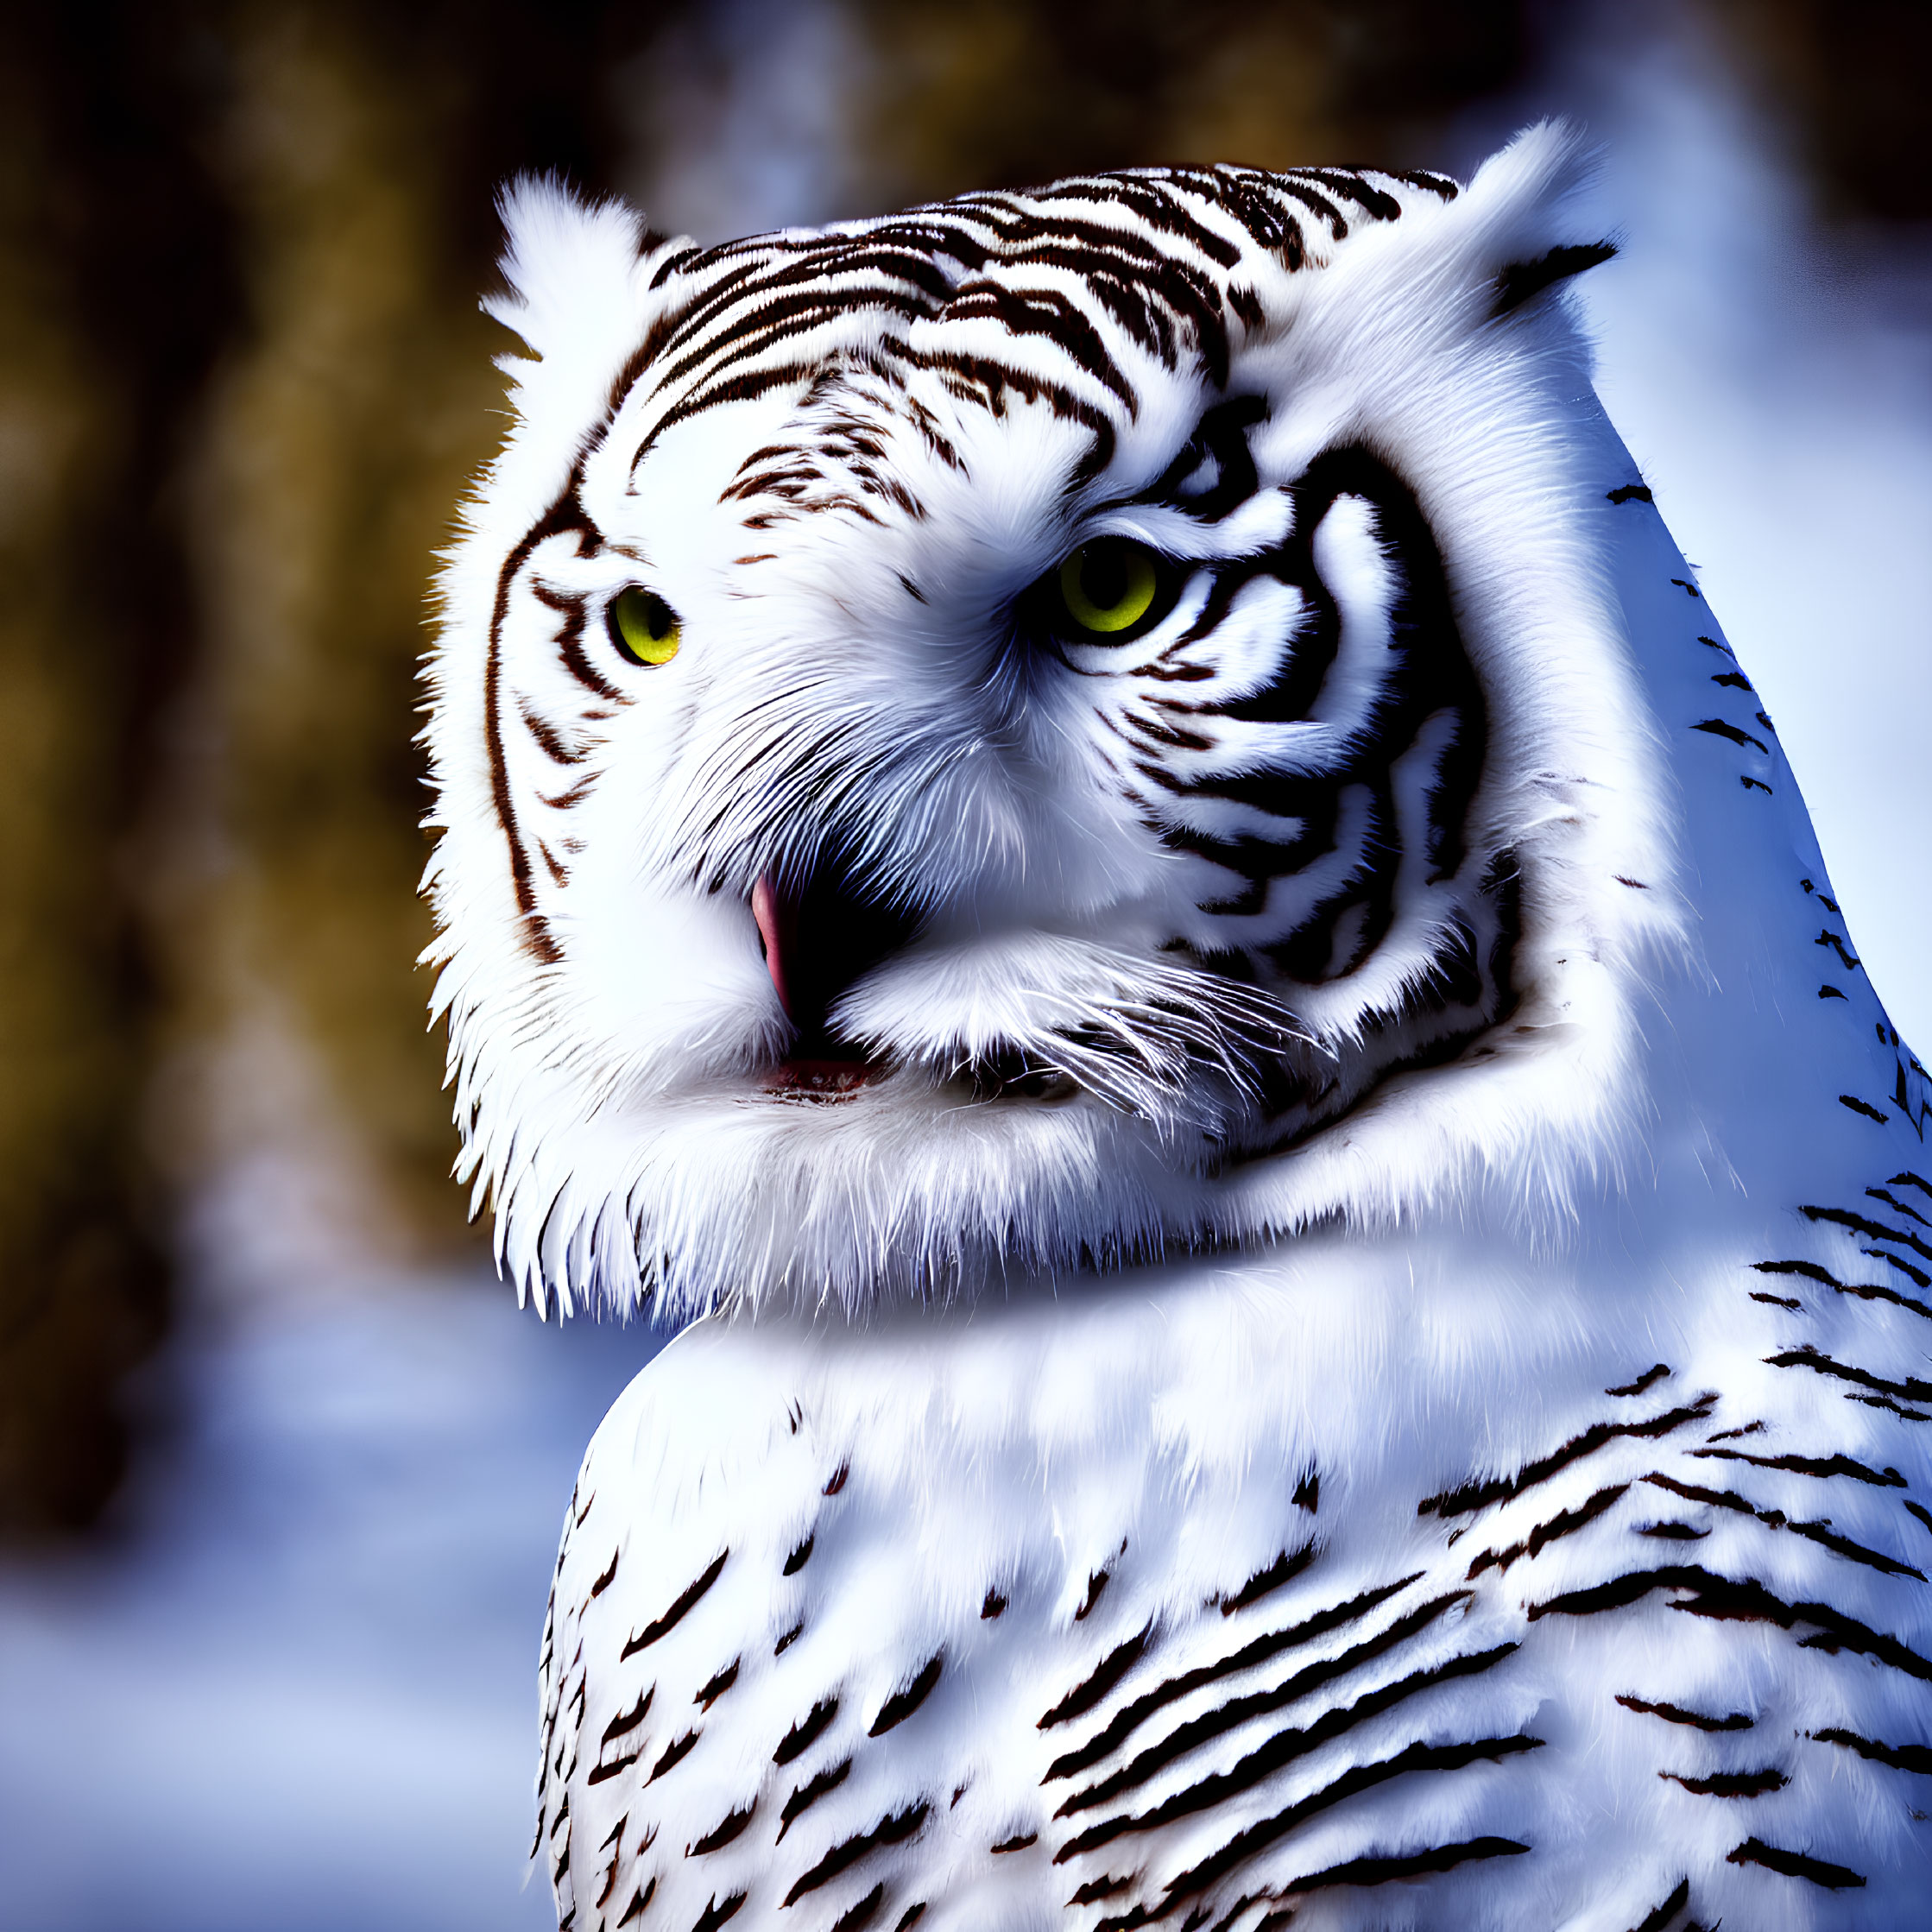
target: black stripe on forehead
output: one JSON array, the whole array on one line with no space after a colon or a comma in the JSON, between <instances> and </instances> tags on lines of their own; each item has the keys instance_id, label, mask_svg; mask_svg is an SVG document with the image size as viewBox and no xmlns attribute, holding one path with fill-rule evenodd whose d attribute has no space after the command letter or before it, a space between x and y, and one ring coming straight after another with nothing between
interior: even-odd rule
<instances>
[{"instance_id":1,"label":"black stripe on forehead","mask_svg":"<svg viewBox=\"0 0 1932 1932\"><path fill-rule=\"evenodd\" d=\"M1150 172L1146 174L1126 174L1076 179L1053 185L1024 198L1028 202L1051 209L1066 201L1119 205L1147 230L1183 242L1222 269L1232 268L1241 257L1241 247L1213 227L1201 221L1187 205L1187 199L1207 199L1219 205L1221 195L1185 198L1172 192L1168 180Z\"/></svg>"},{"instance_id":2,"label":"black stripe on forehead","mask_svg":"<svg viewBox=\"0 0 1932 1932\"><path fill-rule=\"evenodd\" d=\"M964 287L944 311L944 319L956 321L984 315L998 321L1007 333L1017 338L1037 335L1051 340L1083 372L1116 397L1132 419L1139 414L1139 397L1108 350L1104 341L1074 300L1060 290L1011 288L986 280Z\"/></svg>"},{"instance_id":3,"label":"black stripe on forehead","mask_svg":"<svg viewBox=\"0 0 1932 1932\"><path fill-rule=\"evenodd\" d=\"M831 247L769 263L761 275L755 268L742 268L688 309L665 344L666 353L675 354L699 343L679 369L700 360L710 349L733 341L736 330L721 338L706 338L709 326L736 307L755 316L781 311L786 302L837 301L847 306L854 292L863 295L865 285L900 287L904 301L932 313L951 298L957 281L938 267L938 253L957 253L917 249L888 237L875 245ZM982 266L991 251L978 248L963 265L969 269ZM849 277L862 284L857 290L846 289L841 279Z\"/></svg>"},{"instance_id":4,"label":"black stripe on forehead","mask_svg":"<svg viewBox=\"0 0 1932 1932\"><path fill-rule=\"evenodd\" d=\"M1208 218L1218 212L1292 271L1306 264L1301 218L1313 213L1338 241L1350 230L1338 199L1373 221L1395 218L1403 207L1398 197L1353 170L1309 169L1285 175L1219 167L1148 170L1074 179L1026 193L991 192L827 230L751 237L679 259L678 272L694 284L691 297L660 342L660 391L691 385L657 422L637 459L665 430L728 401L750 400L792 382L812 365L807 343L862 312L881 318L884 353L917 321L988 313L1015 335L1049 338L1133 414L1133 392L1074 293L1013 285L1008 277L1030 267L1068 272L1138 346L1171 369L1178 365L1180 325L1215 386L1227 380L1227 276L1242 259L1242 245ZM1241 313L1253 316L1253 293L1241 290Z\"/></svg>"}]
</instances>

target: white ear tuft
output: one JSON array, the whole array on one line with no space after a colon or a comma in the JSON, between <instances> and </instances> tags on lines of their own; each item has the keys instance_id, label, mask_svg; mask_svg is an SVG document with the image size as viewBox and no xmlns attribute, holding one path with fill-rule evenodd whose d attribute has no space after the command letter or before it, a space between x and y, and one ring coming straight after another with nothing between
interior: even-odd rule
<instances>
[{"instance_id":1,"label":"white ear tuft","mask_svg":"<svg viewBox=\"0 0 1932 1932\"><path fill-rule=\"evenodd\" d=\"M616 198L590 204L578 199L556 176L520 176L503 190L498 201L508 243L500 264L508 291L484 300L484 311L518 334L540 358L584 345L585 329L621 315L628 325L634 312L631 279L647 238L642 216Z\"/></svg>"},{"instance_id":2,"label":"white ear tuft","mask_svg":"<svg viewBox=\"0 0 1932 1932\"><path fill-rule=\"evenodd\" d=\"M523 514L532 491L551 493L579 451L582 436L608 414L612 384L647 335L653 316L670 298L653 283L667 257L695 251L688 238L671 240L650 232L641 214L617 199L582 201L555 177L521 177L509 184L499 199L508 241L501 263L506 291L483 300L483 311L522 338L535 358L505 354L497 364L511 380L510 398L520 420L496 467L490 492L508 503L510 514Z\"/></svg>"},{"instance_id":3,"label":"white ear tuft","mask_svg":"<svg viewBox=\"0 0 1932 1932\"><path fill-rule=\"evenodd\" d=\"M1412 363L1443 354L1459 354L1495 320L1531 307L1545 291L1615 253L1591 226L1592 212L1581 193L1594 175L1596 155L1575 127L1553 119L1531 125L1483 164L1464 191L1441 206L1414 206L1404 220L1361 230L1316 281L1297 285L1300 332L1315 326L1316 314L1328 316L1334 342L1375 343L1385 367L1373 380L1357 363L1352 388L1361 398L1391 385L1413 391Z\"/></svg>"},{"instance_id":4,"label":"white ear tuft","mask_svg":"<svg viewBox=\"0 0 1932 1932\"><path fill-rule=\"evenodd\" d=\"M1462 199L1461 212L1481 237L1506 309L1518 305L1543 288L1609 257L1615 251L1595 233L1584 233L1575 205L1597 170L1598 155L1578 127L1559 118L1533 123L1481 166Z\"/></svg>"},{"instance_id":5,"label":"white ear tuft","mask_svg":"<svg viewBox=\"0 0 1932 1932\"><path fill-rule=\"evenodd\" d=\"M1483 198L1493 195L1546 205L1586 186L1595 172L1599 154L1577 123L1556 116L1531 123L1481 164L1465 192Z\"/></svg>"}]
</instances>

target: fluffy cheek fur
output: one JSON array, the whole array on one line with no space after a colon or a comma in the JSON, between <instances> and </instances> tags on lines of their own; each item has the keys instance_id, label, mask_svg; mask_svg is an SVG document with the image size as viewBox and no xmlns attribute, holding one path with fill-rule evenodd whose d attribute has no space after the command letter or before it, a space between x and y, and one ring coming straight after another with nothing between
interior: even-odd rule
<instances>
[{"instance_id":1,"label":"fluffy cheek fur","mask_svg":"<svg viewBox=\"0 0 1932 1932\"><path fill-rule=\"evenodd\" d=\"M500 1260L524 1290L566 1309L592 1294L679 1316L721 1304L968 1291L1001 1268L1085 1267L1181 1242L1498 1201L1546 1213L1626 1129L1636 961L1680 929L1655 753L1572 472L1588 382L1561 310L1493 319L1498 269L1565 241L1560 205L1575 164L1547 130L1492 162L1461 199L1359 234L1319 269L1253 268L1267 319L1234 362L1229 392L1266 396L1253 498L1211 527L1160 509L1111 510L1169 463L1205 400L1197 385L1136 371L1148 405L1122 428L1110 470L1070 498L1068 430L1038 407L972 411L935 388L919 400L954 451L942 462L881 401L874 423L913 503L749 530L725 499L761 445L815 430L797 396L714 411L630 471L631 444L615 432L583 472L582 496L608 546L588 559L562 534L533 558L548 590L503 627L505 715L530 723L515 795L553 862L527 887L546 936L535 948L509 879L479 695L502 563L556 496L602 396L666 300L627 217L525 222L510 268L540 364L524 376L512 443L485 483L445 581L449 616L431 675L442 838L431 874L466 1172L496 1201ZM998 614L1073 542L1109 529L1202 559L1255 552L1282 536L1288 486L1327 448L1368 447L1412 487L1443 554L1488 711L1491 753L1469 830L1484 852L1513 854L1523 898L1512 1024L1452 1064L1390 1079L1347 1121L1268 1160L1228 1162L1258 1130L1253 1066L1347 1060L1417 992L1445 922L1417 891L1367 967L1289 1001L1198 971L1172 952L1210 881L1109 790L1094 666L1015 664ZM893 1076L833 1106L783 1099L763 1084L787 1037L747 905L755 878L837 851L841 863L925 918L925 938L846 994L841 1020L903 1063ZM615 694L588 709L557 670L558 610L582 611L585 649L620 578L660 587L685 622L679 657L642 678L592 667ZM1342 506L1320 561L1364 636L1386 615L1386 567L1373 533ZM947 1076L994 1039L1017 1043L1075 1075L1074 1091L987 1104ZM1286 592L1259 579L1219 641L1232 665L1295 617ZM870 408L862 369L839 406Z\"/></svg>"},{"instance_id":2,"label":"fluffy cheek fur","mask_svg":"<svg viewBox=\"0 0 1932 1932\"><path fill-rule=\"evenodd\" d=\"M552 979L549 1002L562 1053L558 1060L590 1094L622 1095L634 1103L651 1095L716 1081L769 1062L782 1048L790 1031L760 955L749 910L741 900L645 883L629 867L590 867L582 876L584 906L559 913L553 929L568 967Z\"/></svg>"},{"instance_id":3,"label":"fluffy cheek fur","mask_svg":"<svg viewBox=\"0 0 1932 1932\"><path fill-rule=\"evenodd\" d=\"M536 1151L497 1198L503 1266L536 1294L547 1284L564 1310L628 1279L681 1314L734 1304L855 1307L881 1291L941 1298L979 1287L1003 1264L1027 1272L1151 1252L1169 1227L1190 1215L1188 1180L1141 1125L1090 1096L1012 1111L994 1124L982 1106L935 1107L925 1089L905 1082L868 1091L841 1107L658 1096L643 1104L615 1100L593 1113L596 1133L561 1111L549 1136L538 1112L533 1131L564 1157L552 1161Z\"/></svg>"}]
</instances>

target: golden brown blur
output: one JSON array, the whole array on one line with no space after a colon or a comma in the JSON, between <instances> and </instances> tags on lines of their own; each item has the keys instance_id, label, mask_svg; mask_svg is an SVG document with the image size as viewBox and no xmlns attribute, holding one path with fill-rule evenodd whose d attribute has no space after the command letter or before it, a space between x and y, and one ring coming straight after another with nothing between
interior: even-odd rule
<instances>
[{"instance_id":1,"label":"golden brown blur","mask_svg":"<svg viewBox=\"0 0 1932 1932\"><path fill-rule=\"evenodd\" d=\"M413 687L432 558L464 481L492 445L499 335L475 308L491 269L494 185L521 167L552 166L594 181L607 165L582 90L600 68L607 24L599 10L439 7L161 4L42 11L0 71L0 537L10 592L0 607L0 822L6 829L0 960L0 1524L29 1531L84 1523L110 1495L125 1456L117 1386L163 1329L190 1203L229 1167L272 1159L313 1184L294 1210L338 1221L350 1247L407 1258L472 1240L447 1171L456 1148L414 958L426 940Z\"/></svg>"},{"instance_id":2,"label":"golden brown blur","mask_svg":"<svg viewBox=\"0 0 1932 1932\"><path fill-rule=\"evenodd\" d=\"M86 1523L114 1489L127 1449L119 1391L179 1302L169 1279L209 1260L192 1210L237 1172L280 1177L256 1210L332 1232L345 1250L408 1260L476 1241L447 1171L457 1149L414 957L427 939L413 685L433 556L463 483L494 444L502 338L474 305L492 269L494 187L518 170L556 168L587 190L644 189L679 163L704 76L759 12L745 4L153 3L50 9L14 23L0 75L0 1526L28 1533ZM1456 117L1512 88L1549 36L1551 15L1518 0L849 0L836 14L849 55L841 202L809 218L1154 160L1454 161ZM1840 207L1893 218L1932 217L1932 179L1916 89L1932 51L1932 13L1910 0L1708 0L1708 26L1784 106Z\"/></svg>"}]
</instances>

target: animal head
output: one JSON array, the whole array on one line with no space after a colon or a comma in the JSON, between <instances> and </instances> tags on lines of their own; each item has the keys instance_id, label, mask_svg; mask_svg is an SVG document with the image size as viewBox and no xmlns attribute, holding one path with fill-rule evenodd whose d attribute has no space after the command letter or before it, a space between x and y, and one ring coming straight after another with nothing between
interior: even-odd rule
<instances>
[{"instance_id":1,"label":"animal head","mask_svg":"<svg viewBox=\"0 0 1932 1932\"><path fill-rule=\"evenodd\" d=\"M495 1202L500 1260L527 1291L664 1310L957 1292L1002 1270L1089 1270L1171 1247L1427 1214L1477 1195L1550 1204L1629 1125L1636 956L1674 929L1670 836L1645 709L1603 573L1578 451L1604 433L1560 282L1608 252L1573 230L1574 143L1549 126L1525 134L1462 188L1436 175L1190 167L1090 177L706 249L649 234L631 211L525 182L506 199L508 294L491 306L532 351L511 359L515 426L465 511L431 672L439 982L467 1174Z\"/></svg>"}]
</instances>

